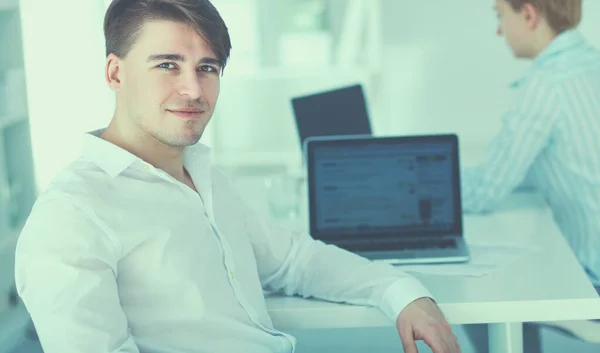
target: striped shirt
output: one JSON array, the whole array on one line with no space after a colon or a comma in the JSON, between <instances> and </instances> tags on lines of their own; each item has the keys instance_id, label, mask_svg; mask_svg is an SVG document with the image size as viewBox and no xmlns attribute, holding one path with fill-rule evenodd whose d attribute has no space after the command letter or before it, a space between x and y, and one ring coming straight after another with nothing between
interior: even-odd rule
<instances>
[{"instance_id":1,"label":"striped shirt","mask_svg":"<svg viewBox=\"0 0 600 353\"><path fill-rule=\"evenodd\" d=\"M562 33L536 58L530 70L520 79L511 85L516 95L515 105L504 115L503 128L488 147L484 163L462 171L462 197L464 212L483 212L492 210L501 200L523 183L533 186L544 196L552 210L556 221L578 259L596 285L600 285L600 51L586 43L579 31L571 30Z\"/></svg>"}]
</instances>

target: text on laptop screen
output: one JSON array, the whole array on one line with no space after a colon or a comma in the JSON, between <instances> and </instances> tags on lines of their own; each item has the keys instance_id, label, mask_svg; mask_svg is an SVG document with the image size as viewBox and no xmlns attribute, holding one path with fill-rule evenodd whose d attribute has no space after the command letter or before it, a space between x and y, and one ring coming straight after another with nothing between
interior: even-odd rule
<instances>
[{"instance_id":1,"label":"text on laptop screen","mask_svg":"<svg viewBox=\"0 0 600 353\"><path fill-rule=\"evenodd\" d=\"M455 206L453 188L454 183L453 160L455 151L451 142L433 142L429 141L392 144L369 143L356 146L349 144L314 147L314 195L316 202L316 228L320 234L359 235L369 230L378 231L451 231L455 224Z\"/></svg>"}]
</instances>

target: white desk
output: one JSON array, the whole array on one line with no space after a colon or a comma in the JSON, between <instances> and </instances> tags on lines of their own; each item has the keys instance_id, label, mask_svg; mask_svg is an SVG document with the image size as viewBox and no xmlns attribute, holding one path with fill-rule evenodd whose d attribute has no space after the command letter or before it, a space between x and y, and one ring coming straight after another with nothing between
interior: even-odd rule
<instances>
[{"instance_id":1,"label":"white desk","mask_svg":"<svg viewBox=\"0 0 600 353\"><path fill-rule=\"evenodd\" d=\"M488 215L467 215L464 220L466 238L469 243L501 244L538 247L538 251L513 263L508 267L484 277L469 277L422 275L416 275L433 294L451 324L489 324L489 339L490 353L523 353L522 323L527 322L600 319L600 299L553 220L549 209L541 198L534 194L517 194L510 197L499 209ZM394 324L378 309L277 295L267 296L268 310L275 326L280 330L350 328L390 326ZM480 161L483 151L483 146L472 145L460 150L462 165L472 165ZM253 191L246 196L260 204L264 203L264 192L254 180L242 188ZM307 215L303 214L301 218L305 225ZM304 203L300 209L306 211Z\"/></svg>"},{"instance_id":2,"label":"white desk","mask_svg":"<svg viewBox=\"0 0 600 353\"><path fill-rule=\"evenodd\" d=\"M522 323L527 322L594 319L600 317L600 299L555 224L548 209L540 198L531 194L514 195L502 205L501 209L487 216L465 216L465 231L468 243L491 242L527 246L538 246L539 250L527 257L522 258L508 267L484 277L450 277L427 275L416 275L434 295L451 324L466 324L489 323L490 353L523 353ZM292 329L339 328L386 326L394 324L377 309L276 295L267 296L268 309L275 326L281 330Z\"/></svg>"}]
</instances>

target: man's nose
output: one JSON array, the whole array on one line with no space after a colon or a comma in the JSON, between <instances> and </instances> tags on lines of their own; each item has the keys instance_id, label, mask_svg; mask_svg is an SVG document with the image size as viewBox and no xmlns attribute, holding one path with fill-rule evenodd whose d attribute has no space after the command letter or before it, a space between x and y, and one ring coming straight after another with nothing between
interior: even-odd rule
<instances>
[{"instance_id":1,"label":"man's nose","mask_svg":"<svg viewBox=\"0 0 600 353\"><path fill-rule=\"evenodd\" d=\"M190 100L196 100L200 99L203 95L203 90L201 82L196 72L192 74L187 74L183 76L181 84L180 93L182 95L188 96Z\"/></svg>"}]
</instances>

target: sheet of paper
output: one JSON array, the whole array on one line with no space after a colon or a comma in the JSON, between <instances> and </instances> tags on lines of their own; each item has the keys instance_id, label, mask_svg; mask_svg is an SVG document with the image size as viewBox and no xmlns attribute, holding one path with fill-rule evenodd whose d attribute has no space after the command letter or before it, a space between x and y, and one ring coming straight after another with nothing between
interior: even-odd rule
<instances>
[{"instance_id":1,"label":"sheet of paper","mask_svg":"<svg viewBox=\"0 0 600 353\"><path fill-rule=\"evenodd\" d=\"M465 276L478 277L487 275L494 271L501 269L512 263L521 257L530 254L537 250L533 248L523 248L500 245L485 245L469 245L471 255L471 259L468 263L446 264L405 265L396 266L402 270L408 272L427 274L454 276Z\"/></svg>"}]
</instances>

